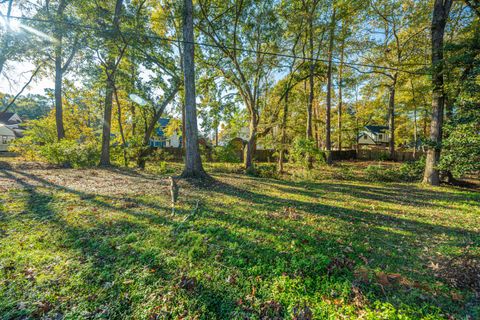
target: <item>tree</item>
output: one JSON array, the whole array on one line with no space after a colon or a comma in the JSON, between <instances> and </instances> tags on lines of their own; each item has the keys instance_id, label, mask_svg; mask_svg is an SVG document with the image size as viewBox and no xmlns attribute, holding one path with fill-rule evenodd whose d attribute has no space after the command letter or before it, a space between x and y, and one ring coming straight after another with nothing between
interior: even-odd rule
<instances>
[{"instance_id":1,"label":"tree","mask_svg":"<svg viewBox=\"0 0 480 320\"><path fill-rule=\"evenodd\" d=\"M309 69L309 92L307 106L306 139L310 140L313 139L313 129L312 125L313 115L313 105L315 97L315 70L317 66L325 31L318 22L319 16L318 12L320 4L320 0L314 0L310 1L302 0L302 5L301 10L302 14L306 16L308 26L305 29L305 45L308 49L308 59L310 60ZM311 155L308 155L308 167L310 170L313 166L313 159ZM315 43L315 39L318 39L318 43L316 47Z\"/></svg>"},{"instance_id":2,"label":"tree","mask_svg":"<svg viewBox=\"0 0 480 320\"><path fill-rule=\"evenodd\" d=\"M55 103L57 138L59 141L65 137L64 124L63 125L62 87L64 74L68 69L79 47L79 37L75 35L75 39L71 47L70 52L65 62L63 62L64 56L63 52L65 44L64 41L64 36L66 28L63 20L64 20L65 11L69 3L69 0L59 0L54 15L50 15L50 10L51 2L46 2L46 10L47 16L51 19L53 18L55 22L53 33L55 37L56 41L54 44L55 77Z\"/></svg>"},{"instance_id":3,"label":"tree","mask_svg":"<svg viewBox=\"0 0 480 320\"><path fill-rule=\"evenodd\" d=\"M201 118L202 122L201 126L204 133L213 133L213 138L215 146L219 146L219 130L221 122L228 122L231 118L237 108L237 101L235 93L231 92L227 92L232 89L228 87L226 82L221 82L221 79L217 79L211 76L210 77L207 71L204 76L200 79L198 87L200 92L199 96L200 100L199 109L199 117Z\"/></svg>"},{"instance_id":4,"label":"tree","mask_svg":"<svg viewBox=\"0 0 480 320\"><path fill-rule=\"evenodd\" d=\"M104 68L106 77L105 90L104 113L103 123L101 152L100 165L103 166L110 166L110 147L112 115L113 96L115 88L115 78L117 69L127 45L120 48L117 57L111 48L116 46L115 41L119 39L120 33L120 20L123 4L123 0L116 0L113 21L114 37L109 41L110 48L107 49L107 59L104 64Z\"/></svg>"},{"instance_id":5,"label":"tree","mask_svg":"<svg viewBox=\"0 0 480 320\"><path fill-rule=\"evenodd\" d=\"M326 161L328 165L332 165L331 144L331 116L332 94L332 78L333 50L335 34L336 24L336 9L334 6L331 18L328 52L328 58L327 81L326 113L325 122L325 139L326 157Z\"/></svg>"},{"instance_id":6,"label":"tree","mask_svg":"<svg viewBox=\"0 0 480 320\"><path fill-rule=\"evenodd\" d=\"M206 64L210 67L216 69L229 84L235 88L242 99L249 115L249 135L245 155L245 168L249 170L253 169L254 163L253 158L259 133L258 126L261 117L262 99L261 94L264 93L269 84L267 77L275 61L275 57L265 52L275 52L277 48L276 40L279 36L278 22L275 14L273 1L269 0L265 1L256 0L234 1L233 5L226 1L214 0L200 0L201 19L198 25L202 34L206 39L211 41L215 48L205 48L204 52ZM230 10L233 17L222 13ZM216 17L216 22L212 21L212 17Z\"/></svg>"},{"instance_id":7,"label":"tree","mask_svg":"<svg viewBox=\"0 0 480 320\"><path fill-rule=\"evenodd\" d=\"M425 3L423 2L386 1L382 0L378 0L371 2L372 13L376 15L380 18L379 22L373 22L373 26L383 29L383 35L378 44L371 48L377 58L367 61L370 63L384 65L388 68L374 68L373 72L378 75L383 75L387 81L383 85L388 89L388 123L390 134L389 148L390 158L394 159L395 155L396 137L396 105L397 89L400 78L405 69L402 65L407 59L416 54L422 57L422 55L415 43L423 34L427 28L426 26Z\"/></svg>"},{"instance_id":8,"label":"tree","mask_svg":"<svg viewBox=\"0 0 480 320\"><path fill-rule=\"evenodd\" d=\"M203 168L198 143L198 133L196 109L195 78L194 47L193 20L193 9L192 0L184 0L183 17L183 27L184 65L185 121L185 164L182 177L187 178L206 178L207 176Z\"/></svg>"},{"instance_id":9,"label":"tree","mask_svg":"<svg viewBox=\"0 0 480 320\"><path fill-rule=\"evenodd\" d=\"M440 179L439 171L437 167L440 157L442 138L442 131L445 99L444 86L444 39L445 29L449 15L453 0L435 0L431 27L432 35L431 41L432 49L432 83L433 87L432 98L432 118L430 134L430 146L427 152L426 164L424 173L423 182L432 185L440 185Z\"/></svg>"}]
</instances>

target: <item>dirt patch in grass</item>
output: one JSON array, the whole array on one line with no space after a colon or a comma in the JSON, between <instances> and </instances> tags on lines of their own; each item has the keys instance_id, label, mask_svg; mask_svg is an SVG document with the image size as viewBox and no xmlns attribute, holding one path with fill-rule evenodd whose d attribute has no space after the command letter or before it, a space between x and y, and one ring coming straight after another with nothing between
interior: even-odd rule
<instances>
[{"instance_id":1,"label":"dirt patch in grass","mask_svg":"<svg viewBox=\"0 0 480 320\"><path fill-rule=\"evenodd\" d=\"M74 191L92 194L106 195L107 194L114 195L134 193L139 194L157 194L160 192L165 192L169 182L163 177L134 170L130 170L113 168L72 169L32 162L18 163L0 162L0 188L6 191L13 189L44 186L45 187L53 187L59 189L69 189Z\"/></svg>"},{"instance_id":2,"label":"dirt patch in grass","mask_svg":"<svg viewBox=\"0 0 480 320\"><path fill-rule=\"evenodd\" d=\"M467 254L449 259L442 259L438 262L430 265L435 273L435 276L445 281L453 287L462 290L472 290L480 300L480 257Z\"/></svg>"}]
</instances>

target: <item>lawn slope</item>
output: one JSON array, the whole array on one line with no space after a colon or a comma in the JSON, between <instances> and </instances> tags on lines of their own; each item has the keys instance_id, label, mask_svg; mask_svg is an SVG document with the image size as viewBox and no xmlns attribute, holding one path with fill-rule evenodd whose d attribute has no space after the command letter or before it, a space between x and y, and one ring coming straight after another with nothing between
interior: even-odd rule
<instances>
[{"instance_id":1,"label":"lawn slope","mask_svg":"<svg viewBox=\"0 0 480 320\"><path fill-rule=\"evenodd\" d=\"M209 168L218 183L205 189L181 181L179 201L172 216L167 179L162 176L122 169L86 170L60 169L2 163L0 172L0 319L50 318L55 319L239 319L336 319L340 317L374 319L407 319L480 318L480 264L480 192L448 187L433 188L411 183L373 183L354 178L339 180L336 175L314 182L299 182L249 177L216 167Z\"/></svg>"}]
</instances>

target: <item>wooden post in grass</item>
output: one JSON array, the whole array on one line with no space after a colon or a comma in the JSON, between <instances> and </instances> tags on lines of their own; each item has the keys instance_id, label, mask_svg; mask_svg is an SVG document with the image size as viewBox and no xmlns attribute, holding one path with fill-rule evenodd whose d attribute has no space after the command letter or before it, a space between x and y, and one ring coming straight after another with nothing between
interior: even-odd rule
<instances>
[{"instance_id":1,"label":"wooden post in grass","mask_svg":"<svg viewBox=\"0 0 480 320\"><path fill-rule=\"evenodd\" d=\"M178 193L179 189L177 184L174 178L173 177L169 177L170 181L170 189L171 197L172 215L176 214L175 213L175 205L178 198Z\"/></svg>"}]
</instances>

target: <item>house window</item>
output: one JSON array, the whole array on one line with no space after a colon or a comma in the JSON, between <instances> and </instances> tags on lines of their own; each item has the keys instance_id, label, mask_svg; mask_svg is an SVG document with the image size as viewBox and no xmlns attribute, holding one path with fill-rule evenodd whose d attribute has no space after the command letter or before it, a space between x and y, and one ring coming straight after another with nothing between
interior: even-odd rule
<instances>
[{"instance_id":1,"label":"house window","mask_svg":"<svg viewBox=\"0 0 480 320\"><path fill-rule=\"evenodd\" d=\"M383 139L383 135L381 134L379 134L379 139L382 140Z\"/></svg>"},{"instance_id":2,"label":"house window","mask_svg":"<svg viewBox=\"0 0 480 320\"><path fill-rule=\"evenodd\" d=\"M365 140L367 140L367 135L365 133L363 136L364 141Z\"/></svg>"},{"instance_id":3,"label":"house window","mask_svg":"<svg viewBox=\"0 0 480 320\"><path fill-rule=\"evenodd\" d=\"M6 136L2 136L2 144L8 144L8 137Z\"/></svg>"}]
</instances>

